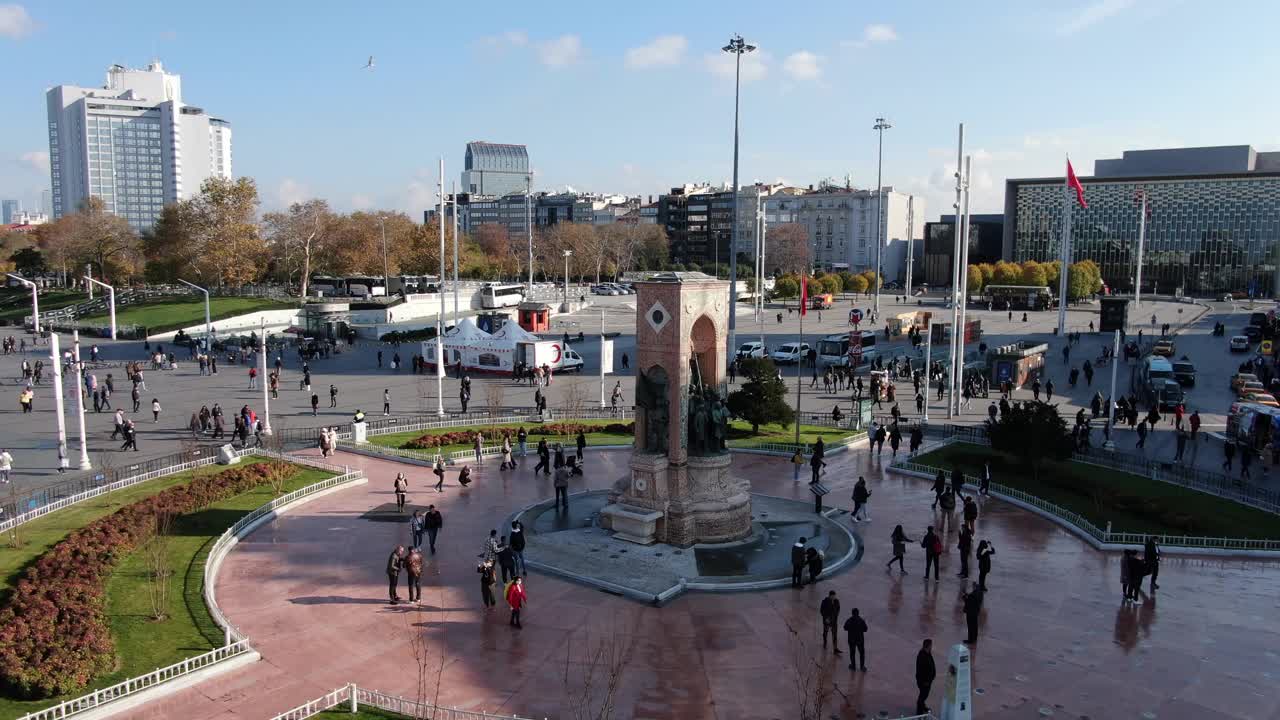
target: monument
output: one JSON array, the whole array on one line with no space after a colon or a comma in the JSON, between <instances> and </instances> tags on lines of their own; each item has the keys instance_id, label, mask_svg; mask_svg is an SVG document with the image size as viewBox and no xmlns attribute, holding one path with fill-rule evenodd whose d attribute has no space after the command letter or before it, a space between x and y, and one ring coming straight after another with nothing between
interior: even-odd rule
<instances>
[{"instance_id":1,"label":"monument","mask_svg":"<svg viewBox=\"0 0 1280 720\"><path fill-rule=\"evenodd\" d=\"M621 480L609 495L609 504L601 511L601 525L614 531L616 537L644 544L658 542L684 547L700 543L721 543L740 540L752 534L750 484L732 479L727 444L728 416L725 377L727 364L728 283L697 272L667 272L637 284L637 320L635 443L629 477Z\"/></svg>"}]
</instances>

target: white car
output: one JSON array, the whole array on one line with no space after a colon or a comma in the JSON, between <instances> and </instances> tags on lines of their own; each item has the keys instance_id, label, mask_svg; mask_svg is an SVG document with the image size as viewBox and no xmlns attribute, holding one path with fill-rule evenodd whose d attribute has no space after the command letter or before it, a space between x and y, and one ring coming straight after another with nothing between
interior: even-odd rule
<instances>
[{"instance_id":1,"label":"white car","mask_svg":"<svg viewBox=\"0 0 1280 720\"><path fill-rule=\"evenodd\" d=\"M761 358L766 357L767 351L764 345L758 341L752 341L741 344L736 353L736 358L740 359L747 358Z\"/></svg>"},{"instance_id":2,"label":"white car","mask_svg":"<svg viewBox=\"0 0 1280 720\"><path fill-rule=\"evenodd\" d=\"M806 343L792 343L785 343L772 353L771 357L774 362L780 364L797 363L802 359L807 357L811 347Z\"/></svg>"},{"instance_id":3,"label":"white car","mask_svg":"<svg viewBox=\"0 0 1280 720\"><path fill-rule=\"evenodd\" d=\"M1248 352L1250 345L1249 338L1244 335L1238 335L1231 338L1229 347L1231 352Z\"/></svg>"},{"instance_id":4,"label":"white car","mask_svg":"<svg viewBox=\"0 0 1280 720\"><path fill-rule=\"evenodd\" d=\"M571 349L565 349L561 364L556 370L558 372L570 372L581 371L585 365L584 361L578 353Z\"/></svg>"}]
</instances>

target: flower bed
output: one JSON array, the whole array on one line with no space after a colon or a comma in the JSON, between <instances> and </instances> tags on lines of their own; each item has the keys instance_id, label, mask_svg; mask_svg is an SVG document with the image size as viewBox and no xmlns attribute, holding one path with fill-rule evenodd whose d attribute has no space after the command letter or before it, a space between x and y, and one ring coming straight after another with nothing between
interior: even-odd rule
<instances>
[{"instance_id":1,"label":"flower bed","mask_svg":"<svg viewBox=\"0 0 1280 720\"><path fill-rule=\"evenodd\" d=\"M430 449L453 445L466 445L472 442L477 432L481 433L489 443L509 433L514 439L516 432L511 426L501 427L492 426L471 428L443 433L425 434L401 446L410 449ZM525 429L530 436L571 436L581 432L588 434L593 433L609 433L630 434L634 432L634 423L585 424L587 423L563 422L559 423L531 424Z\"/></svg>"},{"instance_id":2,"label":"flower bed","mask_svg":"<svg viewBox=\"0 0 1280 720\"><path fill-rule=\"evenodd\" d=\"M228 469L164 491L125 507L74 532L40 557L25 573L6 604L0 610L0 683L10 697L38 699L76 692L116 665L116 653L106 612L106 583L116 565L150 538L154 531L154 518L162 514L176 516L191 513L223 499L233 497L296 470L294 466L264 463Z\"/></svg>"}]
</instances>

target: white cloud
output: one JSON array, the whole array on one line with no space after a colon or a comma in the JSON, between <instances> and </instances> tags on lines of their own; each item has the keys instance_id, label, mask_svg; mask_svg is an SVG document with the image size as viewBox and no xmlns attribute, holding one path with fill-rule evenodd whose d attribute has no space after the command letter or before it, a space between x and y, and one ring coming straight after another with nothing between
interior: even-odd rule
<instances>
[{"instance_id":1,"label":"white cloud","mask_svg":"<svg viewBox=\"0 0 1280 720\"><path fill-rule=\"evenodd\" d=\"M856 40L845 41L840 44L847 47L863 48L873 44L893 42L899 39L896 31L892 26L885 24L870 24L864 27L862 37Z\"/></svg>"},{"instance_id":2,"label":"white cloud","mask_svg":"<svg viewBox=\"0 0 1280 720\"><path fill-rule=\"evenodd\" d=\"M50 170L49 155L48 151L29 151L20 156L19 161L21 165L34 171L42 173L46 173Z\"/></svg>"},{"instance_id":3,"label":"white cloud","mask_svg":"<svg viewBox=\"0 0 1280 720\"><path fill-rule=\"evenodd\" d=\"M1098 0L1080 9L1071 12L1066 21L1057 31L1059 35L1069 36L1091 27L1120 13L1134 5L1135 0Z\"/></svg>"},{"instance_id":4,"label":"white cloud","mask_svg":"<svg viewBox=\"0 0 1280 720\"><path fill-rule=\"evenodd\" d=\"M434 208L438 201L436 183L419 179L410 181L405 188L401 207L407 211L411 217L420 216L423 211Z\"/></svg>"},{"instance_id":5,"label":"white cloud","mask_svg":"<svg viewBox=\"0 0 1280 720\"><path fill-rule=\"evenodd\" d=\"M758 50L741 56L741 82L746 83L762 79L767 75L769 63L772 59L769 53ZM722 52L706 53L703 58L706 69L716 75L729 80L733 80L735 73L735 60L733 54Z\"/></svg>"},{"instance_id":6,"label":"white cloud","mask_svg":"<svg viewBox=\"0 0 1280 720\"><path fill-rule=\"evenodd\" d=\"M625 54L625 66L630 69L645 69L659 67L671 67L681 63L688 44L687 39L681 35L663 35L656 37L651 43L628 49Z\"/></svg>"},{"instance_id":7,"label":"white cloud","mask_svg":"<svg viewBox=\"0 0 1280 720\"><path fill-rule=\"evenodd\" d=\"M350 204L353 210L362 210L370 208L374 206L373 198L367 195L357 193L351 197Z\"/></svg>"},{"instance_id":8,"label":"white cloud","mask_svg":"<svg viewBox=\"0 0 1280 720\"><path fill-rule=\"evenodd\" d=\"M523 31L517 30L503 32L502 37L508 44L519 47L527 46L528 42L528 35Z\"/></svg>"},{"instance_id":9,"label":"white cloud","mask_svg":"<svg viewBox=\"0 0 1280 720\"><path fill-rule=\"evenodd\" d=\"M23 5L13 4L0 5L0 36L4 36L15 40L20 39L31 33L35 27L35 23Z\"/></svg>"},{"instance_id":10,"label":"white cloud","mask_svg":"<svg viewBox=\"0 0 1280 720\"><path fill-rule=\"evenodd\" d=\"M788 56L783 63L783 70L789 74L793 79L801 81L816 80L820 78L822 74L821 61L820 57L808 51L799 51Z\"/></svg>"},{"instance_id":11,"label":"white cloud","mask_svg":"<svg viewBox=\"0 0 1280 720\"><path fill-rule=\"evenodd\" d=\"M278 184L275 195L279 207L286 208L296 203L300 203L310 199L311 195L308 187L298 182L291 178L286 178Z\"/></svg>"},{"instance_id":12,"label":"white cloud","mask_svg":"<svg viewBox=\"0 0 1280 720\"><path fill-rule=\"evenodd\" d=\"M554 68L561 68L574 64L580 59L582 51L580 38L576 35L568 34L539 44L537 50L539 59L544 65Z\"/></svg>"}]
</instances>

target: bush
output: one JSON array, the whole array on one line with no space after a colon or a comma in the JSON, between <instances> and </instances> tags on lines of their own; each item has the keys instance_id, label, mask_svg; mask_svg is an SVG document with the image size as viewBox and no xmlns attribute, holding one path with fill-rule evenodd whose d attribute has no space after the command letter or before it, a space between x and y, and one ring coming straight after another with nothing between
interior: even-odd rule
<instances>
[{"instance_id":1,"label":"bush","mask_svg":"<svg viewBox=\"0 0 1280 720\"><path fill-rule=\"evenodd\" d=\"M491 426L470 428L442 433L426 434L405 443L402 447L409 449L432 449L453 445L468 445L472 443L477 432L481 433L489 442L502 438L505 433L514 437L518 428ZM530 436L574 436L580 431L584 433L601 432L628 434L634 433L634 423L589 424L569 422L556 423L531 424L525 428Z\"/></svg>"},{"instance_id":2,"label":"bush","mask_svg":"<svg viewBox=\"0 0 1280 720\"><path fill-rule=\"evenodd\" d=\"M152 536L156 516L188 514L216 502L245 492L293 470L292 466L264 463L230 469L194 480L124 507L77 530L40 557L29 567L0 611L0 684L12 698L40 699L77 692L99 676L112 670L116 664L115 649L106 612L106 584L115 566Z\"/></svg>"},{"instance_id":3,"label":"bush","mask_svg":"<svg viewBox=\"0 0 1280 720\"><path fill-rule=\"evenodd\" d=\"M732 416L752 424L752 435L759 433L759 426L764 424L779 423L787 428L795 418L795 413L785 400L786 388L783 382L778 376L774 363L766 358L746 358L739 361L739 374L745 378L741 388L730 392L727 399L727 405Z\"/></svg>"}]
</instances>

